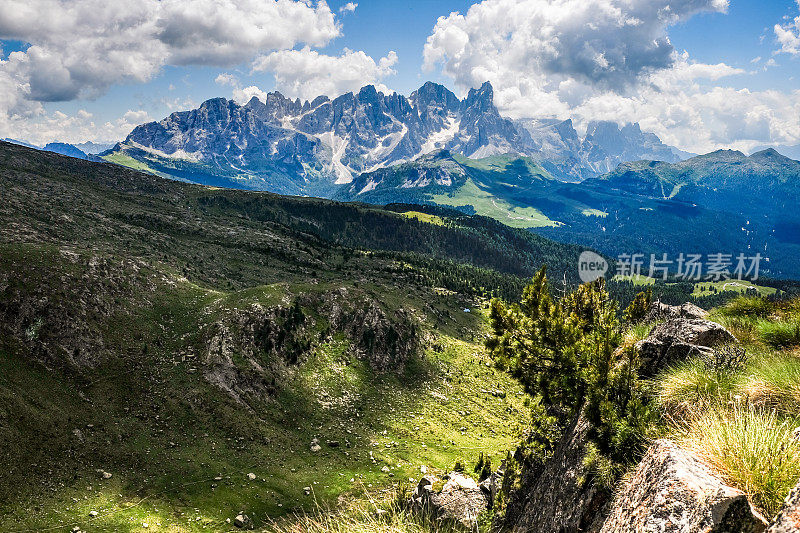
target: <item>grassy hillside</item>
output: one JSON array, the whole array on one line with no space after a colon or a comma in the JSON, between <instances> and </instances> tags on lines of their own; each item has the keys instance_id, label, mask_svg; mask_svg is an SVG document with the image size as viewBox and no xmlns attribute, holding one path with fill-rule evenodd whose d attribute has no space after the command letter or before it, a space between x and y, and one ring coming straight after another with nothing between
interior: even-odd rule
<instances>
[{"instance_id":1,"label":"grassy hillside","mask_svg":"<svg viewBox=\"0 0 800 533\"><path fill-rule=\"evenodd\" d=\"M320 337L295 363L263 353L257 360L270 371L259 376L236 351L229 371L243 374L229 381L212 381L205 346L207 332L234 310L257 304L267 307L310 288L280 284L231 292L202 288L183 278L164 275L139 264L23 246L3 246L3 273L36 269L32 276L8 276L15 289L57 300L59 288L47 280L69 280L72 291L98 292L97 282L83 267L100 260L130 285L129 296L121 296L107 318L90 323L90 329L99 328L105 355L90 366L37 356L36 341L58 342L57 321L49 315L25 328L25 334L19 342L4 342L0 352L0 396L3 476L0 486L0 513L11 531L81 528L85 531L140 531L146 523L150 529L176 531L227 530L227 521L244 509L259 525L271 517L314 507L314 499L333 503L341 495L357 495L420 475L420 466L442 470L482 452L498 457L513 447L525 413L520 387L487 366L477 346L461 332L474 329L481 318L461 312L435 326L440 334L402 368L379 373L351 350L352 339L342 333ZM433 328L435 317L470 303L455 295L439 298L388 291L379 293L389 307L401 303L416 314L432 313L421 325L426 331ZM483 390L504 390L504 399L478 392ZM324 449L313 453L309 445L316 436ZM314 291L342 290L332 286L315 286ZM361 296L358 289L349 287L351 299ZM303 487L312 487L313 495L306 495Z\"/></svg>"},{"instance_id":2,"label":"grassy hillside","mask_svg":"<svg viewBox=\"0 0 800 533\"><path fill-rule=\"evenodd\" d=\"M548 172L530 158L510 155L501 155L478 159L472 159L445 151L438 151L413 161L363 174L337 191L333 198L379 204L396 202L430 204L455 207L462 211L489 217L515 228L528 228L558 225L535 207L518 204L507 192L525 189L534 184L545 186L556 181Z\"/></svg>"},{"instance_id":3,"label":"grassy hillside","mask_svg":"<svg viewBox=\"0 0 800 533\"><path fill-rule=\"evenodd\" d=\"M0 454L0 515L7 531L83 530L94 531L177 531L228 530L235 515L244 510L259 527L280 516L389 487L419 476L423 466L434 471L451 468L456 461L471 462L482 452L498 458L514 447L527 416L521 387L489 364L480 345L486 295L498 291L518 292L525 274L547 260L567 267L575 250L484 219L444 211L411 213L400 206L384 209L183 184L105 164L90 163L0 143L0 228L0 440L6 444ZM315 437L322 449L311 450Z\"/></svg>"}]
</instances>

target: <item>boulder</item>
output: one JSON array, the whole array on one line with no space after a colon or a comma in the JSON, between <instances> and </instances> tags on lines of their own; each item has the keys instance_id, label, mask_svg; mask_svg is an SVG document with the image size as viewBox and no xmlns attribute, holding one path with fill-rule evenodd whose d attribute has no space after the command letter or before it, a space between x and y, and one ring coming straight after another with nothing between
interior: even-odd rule
<instances>
[{"instance_id":1,"label":"boulder","mask_svg":"<svg viewBox=\"0 0 800 533\"><path fill-rule=\"evenodd\" d=\"M727 485L701 461L669 440L658 440L650 447L639 464L635 472L623 487L611 506L609 514L602 527L601 533L652 532L710 533L715 532L758 533L765 531L767 524L764 518L752 508L744 493Z\"/></svg>"},{"instance_id":2,"label":"boulder","mask_svg":"<svg viewBox=\"0 0 800 533\"><path fill-rule=\"evenodd\" d=\"M691 356L709 353L713 347L736 342L736 338L724 327L714 322L703 319L672 318L654 327L647 338L637 343L636 347L642 360L641 374L645 376L652 376L673 362L685 359Z\"/></svg>"},{"instance_id":3,"label":"boulder","mask_svg":"<svg viewBox=\"0 0 800 533\"><path fill-rule=\"evenodd\" d=\"M235 517L234 522L234 526L241 529L253 529L253 522L246 514L240 513Z\"/></svg>"},{"instance_id":4,"label":"boulder","mask_svg":"<svg viewBox=\"0 0 800 533\"><path fill-rule=\"evenodd\" d=\"M644 321L650 323L675 318L704 319L708 314L706 311L693 303L687 302L679 306L673 306L662 303L659 301L655 301L651 305Z\"/></svg>"},{"instance_id":5,"label":"boulder","mask_svg":"<svg viewBox=\"0 0 800 533\"><path fill-rule=\"evenodd\" d=\"M436 520L453 523L470 530L475 530L478 516L488 508L488 497L473 479L462 474L454 472L445 476L445 482L440 491L434 491L434 485L440 481L433 476L423 476L412 495L411 502L412 509L418 512L431 514Z\"/></svg>"},{"instance_id":6,"label":"boulder","mask_svg":"<svg viewBox=\"0 0 800 533\"><path fill-rule=\"evenodd\" d=\"M784 504L775 521L768 529L766 533L800 533L800 481L797 486L792 490L786 499Z\"/></svg>"}]
</instances>

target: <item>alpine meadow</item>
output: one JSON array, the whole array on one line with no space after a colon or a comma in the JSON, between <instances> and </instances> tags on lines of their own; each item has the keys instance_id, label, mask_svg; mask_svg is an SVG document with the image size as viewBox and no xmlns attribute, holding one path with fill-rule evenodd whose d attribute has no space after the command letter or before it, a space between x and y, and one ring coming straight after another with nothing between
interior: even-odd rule
<instances>
[{"instance_id":1,"label":"alpine meadow","mask_svg":"<svg viewBox=\"0 0 800 533\"><path fill-rule=\"evenodd\" d=\"M800 533L800 0L410 0L406 2L314 0L3 0L0 10L0 532L534 533Z\"/></svg>"}]
</instances>

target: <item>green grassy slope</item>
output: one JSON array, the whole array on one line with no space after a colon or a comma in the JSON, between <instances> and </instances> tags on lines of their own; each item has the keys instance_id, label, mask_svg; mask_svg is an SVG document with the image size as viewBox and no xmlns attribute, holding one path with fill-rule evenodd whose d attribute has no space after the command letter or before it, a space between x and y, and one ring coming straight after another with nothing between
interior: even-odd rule
<instances>
[{"instance_id":1,"label":"green grassy slope","mask_svg":"<svg viewBox=\"0 0 800 533\"><path fill-rule=\"evenodd\" d=\"M179 184L113 166L88 163L0 143L0 228L0 442L0 514L6 531L143 531L230 530L227 520L244 510L259 526L282 514L314 507L314 497L303 493L308 486L323 503L420 476L420 466L440 471L485 452L497 458L513 448L527 416L520 387L486 363L478 335L484 326L483 296L490 287L517 287L521 278L471 265L475 263L523 273L544 257L572 249L504 227L486 240L495 223L481 219L439 216L437 225L388 210ZM375 361L394 353L400 362L381 370ZM401 358L404 343L415 340L419 348ZM323 446L317 453L309 448L315 436Z\"/></svg>"},{"instance_id":2,"label":"green grassy slope","mask_svg":"<svg viewBox=\"0 0 800 533\"><path fill-rule=\"evenodd\" d=\"M460 208L465 211L493 218L511 227L524 228L555 226L557 222L548 218L537 208L520 204L514 200L513 193L524 190L533 185L540 185L556 181L550 174L530 158L511 155L499 155L476 160L445 151L441 151L424 156L417 160L358 176L352 184L342 186L333 198L379 204L398 202L430 203Z\"/></svg>"}]
</instances>

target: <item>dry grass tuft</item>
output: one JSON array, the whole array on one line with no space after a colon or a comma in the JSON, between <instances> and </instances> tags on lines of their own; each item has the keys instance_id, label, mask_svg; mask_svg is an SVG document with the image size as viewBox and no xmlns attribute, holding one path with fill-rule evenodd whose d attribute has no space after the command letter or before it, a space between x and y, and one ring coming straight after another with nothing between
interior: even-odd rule
<instances>
[{"instance_id":1,"label":"dry grass tuft","mask_svg":"<svg viewBox=\"0 0 800 533\"><path fill-rule=\"evenodd\" d=\"M265 531L272 533L442 533L454 531L453 525L435 522L426 517L411 513L403 503L409 497L405 491L398 491L383 495L377 500L367 493L363 499L354 501L348 506L334 510L318 506L314 513L297 515L271 524Z\"/></svg>"},{"instance_id":2,"label":"dry grass tuft","mask_svg":"<svg viewBox=\"0 0 800 533\"><path fill-rule=\"evenodd\" d=\"M770 517L775 516L780 509L784 498L795 485L800 477L800 440L793 433L798 421L781 418L773 411L739 401L735 401L728 405L704 410L699 410L687 417L677 431L677 438L680 444L695 453L721 474L726 481L746 493L752 503Z\"/></svg>"},{"instance_id":3,"label":"dry grass tuft","mask_svg":"<svg viewBox=\"0 0 800 533\"><path fill-rule=\"evenodd\" d=\"M747 375L739 385L739 389L743 395L747 396L752 403L773 409L790 416L797 416L800 411L800 359L796 353L783 353L768 357L762 357L758 364L752 365Z\"/></svg>"}]
</instances>

